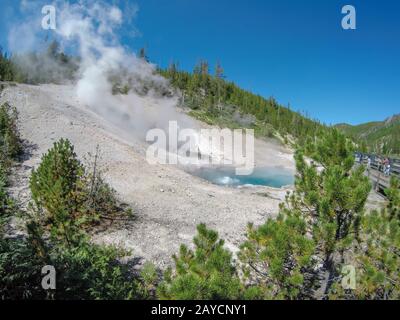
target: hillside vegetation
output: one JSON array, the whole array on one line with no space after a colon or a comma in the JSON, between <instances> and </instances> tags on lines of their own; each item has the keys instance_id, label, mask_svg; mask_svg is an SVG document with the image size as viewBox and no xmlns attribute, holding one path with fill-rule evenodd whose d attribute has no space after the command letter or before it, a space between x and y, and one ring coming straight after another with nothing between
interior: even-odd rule
<instances>
[{"instance_id":1,"label":"hillside vegetation","mask_svg":"<svg viewBox=\"0 0 400 320\"><path fill-rule=\"evenodd\" d=\"M335 126L352 138L362 146L363 151L381 154L395 155L400 156L400 115L395 115L383 121L371 122L353 126L348 124L339 124Z\"/></svg>"},{"instance_id":2,"label":"hillside vegetation","mask_svg":"<svg viewBox=\"0 0 400 320\"><path fill-rule=\"evenodd\" d=\"M172 85L182 92L182 103L192 109L191 115L207 123L233 128L251 128L255 130L255 134L260 137L276 137L287 143L295 141L302 142L308 137L313 136L328 128L316 120L311 119L280 104L272 97L267 99L261 96L242 89L232 82L226 80L221 65L217 64L214 74L210 72L208 63L202 60L194 69L192 73L178 70L177 65L173 63L166 70L158 70L163 76L170 80Z\"/></svg>"},{"instance_id":3,"label":"hillside vegetation","mask_svg":"<svg viewBox=\"0 0 400 320\"><path fill-rule=\"evenodd\" d=\"M316 120L310 119L304 115L278 103L273 97L265 98L242 89L232 82L226 80L221 65L217 65L214 73L210 71L209 64L202 60L194 69L192 73L178 70L177 64L172 64L166 69L158 69L159 73L170 81L171 85L181 94L181 104L191 109L190 115L206 123L231 128L247 128L254 129L257 137L276 137L286 144L303 143L308 138L319 134L328 128ZM14 81L33 84L48 83L61 83L66 80L71 80L78 69L79 58L66 55L61 51L57 42L52 42L47 49L42 52L17 55L10 57L0 52L0 81ZM125 94L134 89L129 83L119 83L119 79L111 79L115 83L113 92ZM148 62L144 49L139 52L139 57Z\"/></svg>"},{"instance_id":4,"label":"hillside vegetation","mask_svg":"<svg viewBox=\"0 0 400 320\"><path fill-rule=\"evenodd\" d=\"M206 123L231 128L247 128L254 129L257 137L274 137L289 145L304 144L307 140L320 135L329 128L317 120L311 119L305 115L279 103L272 97L266 98L243 89L225 78L223 67L218 62L214 71L210 70L209 62L201 61L194 68L193 72L179 70L178 64L172 62L167 69L158 69L159 73L170 81L171 85L181 94L181 105L191 108L190 115ZM35 84L44 83L60 83L67 79L72 80L79 67L79 58L66 55L61 51L57 42L53 42L43 52L9 56L0 49L0 81L12 81ZM372 122L354 126L346 124L339 124L335 126L358 144L361 151L395 155L400 155L400 114L380 122ZM129 85L117 82L115 84L115 93L128 93L130 89ZM141 49L139 53L140 58L149 62L145 50Z\"/></svg>"}]
</instances>

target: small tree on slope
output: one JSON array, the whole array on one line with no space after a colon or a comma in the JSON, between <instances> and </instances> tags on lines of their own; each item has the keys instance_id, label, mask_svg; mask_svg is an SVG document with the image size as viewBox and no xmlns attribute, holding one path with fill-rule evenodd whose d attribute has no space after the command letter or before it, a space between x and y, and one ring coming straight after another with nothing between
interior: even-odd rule
<instances>
[{"instance_id":1,"label":"small tree on slope","mask_svg":"<svg viewBox=\"0 0 400 320\"><path fill-rule=\"evenodd\" d=\"M302 150L297 151L295 156L297 172L296 181L296 191L291 199L291 208L301 211L304 217L309 223L310 230L317 245L324 258L324 265L328 273L323 291L326 295L338 271L337 267L343 260L344 253L359 234L361 220L364 213L364 208L371 186L362 166L354 168L354 162L353 145L345 136L334 129L315 139L315 141L306 146L311 156L320 166L320 169L313 163L307 164Z\"/></svg>"},{"instance_id":2,"label":"small tree on slope","mask_svg":"<svg viewBox=\"0 0 400 320\"><path fill-rule=\"evenodd\" d=\"M295 157L297 172L295 185L296 189L294 193L288 195L285 203L281 205L281 214L277 221L268 220L266 224L256 230L250 228L247 241L242 248L242 260L251 267L263 265L263 270L255 269L260 282L270 287L270 292L273 297L284 298L299 298L308 296L319 298L326 296L339 273L338 267L342 264L345 251L349 248L358 235L365 203L371 188L368 178L363 175L363 167L353 169L354 160L352 145L345 137L336 130L331 130L309 142L304 148L296 151ZM323 262L323 281L317 278L322 276L316 273L310 268L313 262L313 257L316 261L321 257ZM304 156L305 151L319 164L308 163ZM311 290L316 280L316 290L313 294Z\"/></svg>"},{"instance_id":3,"label":"small tree on slope","mask_svg":"<svg viewBox=\"0 0 400 320\"><path fill-rule=\"evenodd\" d=\"M182 245L178 256L174 255L173 258L175 262L176 271L173 275L171 270L166 272L164 281L160 286L158 290L158 296L163 299L183 300L188 299L236 299L240 297L241 291L241 284L232 261L232 256L230 252L223 248L224 241L218 239L218 234L214 231L207 229L204 224L200 224L197 228L198 233L194 240L195 250L193 251Z\"/></svg>"}]
</instances>

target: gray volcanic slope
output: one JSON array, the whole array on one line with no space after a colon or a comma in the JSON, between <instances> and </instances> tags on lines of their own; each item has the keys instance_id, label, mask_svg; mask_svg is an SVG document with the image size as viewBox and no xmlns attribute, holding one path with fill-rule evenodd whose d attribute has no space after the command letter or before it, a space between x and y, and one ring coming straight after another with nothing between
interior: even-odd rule
<instances>
[{"instance_id":1,"label":"gray volcanic slope","mask_svg":"<svg viewBox=\"0 0 400 320\"><path fill-rule=\"evenodd\" d=\"M277 215L279 202L283 199L287 189L274 189L266 187L243 188L239 189L217 186L187 173L173 166L149 165L145 159L145 144L131 137L118 126L109 122L90 110L77 99L72 86L43 85L39 86L19 85L7 87L1 94L1 102L8 101L20 111L20 128L22 137L35 146L30 157L25 160L13 191L15 196L29 200L29 191L27 183L31 168L38 165L41 156L60 138L68 138L75 146L77 154L83 159L88 152L94 153L98 144L101 151L101 166L106 169L105 178L117 192L121 200L132 206L137 218L130 223L113 225L93 235L93 241L101 243L112 243L131 250L133 255L154 262L161 268L171 264L171 255L177 252L181 243L191 244L192 239L196 232L196 225L202 222L219 232L220 236L226 240L226 246L235 252L243 238L248 221L260 225L269 216ZM256 157L258 166L282 166L294 170L292 153L273 143L256 141Z\"/></svg>"}]
</instances>

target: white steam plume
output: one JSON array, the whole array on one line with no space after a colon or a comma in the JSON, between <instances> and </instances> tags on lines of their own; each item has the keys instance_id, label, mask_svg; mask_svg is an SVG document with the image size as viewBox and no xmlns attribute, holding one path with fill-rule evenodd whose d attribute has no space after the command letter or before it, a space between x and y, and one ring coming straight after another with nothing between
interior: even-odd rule
<instances>
[{"instance_id":1,"label":"white steam plume","mask_svg":"<svg viewBox=\"0 0 400 320\"><path fill-rule=\"evenodd\" d=\"M155 66L138 57L122 45L117 32L122 29L124 18L130 22L132 15L125 17L120 8L103 1L81 1L72 4L62 1L55 1L57 17L57 27L54 31L55 37L60 43L64 51L77 51L79 58L79 67L76 80L74 84L77 97L81 102L110 122L122 129L134 139L144 140L148 131L154 128L163 129L168 136L169 121L177 122L178 129L190 128L195 130L192 137L196 142L195 149L205 156L209 156L216 159L221 159L221 149L208 146L208 138L202 139L197 123L177 108L178 94L172 94L168 81L157 73ZM44 30L35 30L33 23L28 21L29 27L22 25L13 30L13 38L24 39L25 36L38 38L36 33ZM113 94L113 90L116 83L120 86L126 86L132 89L125 95ZM42 12L40 6L34 5L34 9L25 7L25 11L29 9L37 14ZM20 34L15 34L18 30L24 31Z\"/></svg>"},{"instance_id":2,"label":"white steam plume","mask_svg":"<svg viewBox=\"0 0 400 320\"><path fill-rule=\"evenodd\" d=\"M178 98L173 96L167 80L156 73L156 67L139 58L122 45L117 33L124 26L124 20L130 22L138 7L130 6L126 17L119 7L103 1L81 1L75 3L60 1L53 2L56 9L57 26L54 37L59 41L64 51L77 51L80 59L79 68L75 85L77 98L94 111L113 123L127 130L136 137L143 139L149 129L156 128L167 129L169 121L178 121L180 127L194 127L194 121L176 110ZM11 44L15 50L16 38L23 42L23 38L40 39L39 35L45 31L38 28L40 21L36 16L41 14L41 6L37 4L29 6L25 4L23 10L25 15L29 13L33 15L33 19L25 19L26 23L21 23L11 30L9 39L13 39ZM122 86L126 85L131 89L127 95L113 94L113 87L117 83ZM36 42L31 50L39 50ZM30 60L26 65L32 64ZM29 51L24 47L24 51Z\"/></svg>"},{"instance_id":3,"label":"white steam plume","mask_svg":"<svg viewBox=\"0 0 400 320\"><path fill-rule=\"evenodd\" d=\"M166 129L170 120L189 121L176 110L177 98L162 96L160 92L166 93L170 91L168 82L164 78L157 74L155 66L142 60L122 46L116 33L123 24L123 14L118 7L102 2L85 2L71 5L65 4L59 9L58 20L59 27L55 30L64 42L75 43L79 49L79 54L81 58L80 71L80 78L77 83L76 88L77 95L80 100L111 121L127 126L134 134L144 138L147 130L156 127ZM126 95L112 95L113 84L110 79L116 79L123 85L128 85L132 90ZM137 92L146 92L145 98Z\"/></svg>"}]
</instances>

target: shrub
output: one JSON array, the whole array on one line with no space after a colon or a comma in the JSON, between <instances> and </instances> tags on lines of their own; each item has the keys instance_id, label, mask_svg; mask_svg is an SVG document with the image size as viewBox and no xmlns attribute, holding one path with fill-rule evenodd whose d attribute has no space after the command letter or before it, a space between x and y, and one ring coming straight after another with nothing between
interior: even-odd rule
<instances>
[{"instance_id":1,"label":"shrub","mask_svg":"<svg viewBox=\"0 0 400 320\"><path fill-rule=\"evenodd\" d=\"M94 299L117 300L134 299L139 297L138 281L130 274L128 265L120 263L119 260L128 254L125 251L111 246L103 246L92 244L85 240L76 245L71 247L58 246L51 252L52 258L52 264L56 267L57 273L57 287L56 298L61 299Z\"/></svg>"},{"instance_id":2,"label":"shrub","mask_svg":"<svg viewBox=\"0 0 400 320\"><path fill-rule=\"evenodd\" d=\"M15 107L11 107L8 103L4 103L0 108L0 162L7 166L11 160L15 160L22 150L22 145L18 130L17 129L18 113Z\"/></svg>"},{"instance_id":3,"label":"shrub","mask_svg":"<svg viewBox=\"0 0 400 320\"><path fill-rule=\"evenodd\" d=\"M7 178L6 171L3 167L1 163L0 164L0 237L3 226L11 213L14 203L7 193Z\"/></svg>"},{"instance_id":4,"label":"shrub","mask_svg":"<svg viewBox=\"0 0 400 320\"><path fill-rule=\"evenodd\" d=\"M40 211L44 211L46 215L45 223L52 225L54 234L63 237L67 241L73 241L67 236L70 231L72 236L78 233L70 229L90 226L98 222L103 218L116 214L124 214L128 212L120 208L119 204L116 199L115 191L107 184L103 180L100 173L96 168L97 165L95 160L93 172L89 172L77 157L74 148L68 140L61 139L42 157L42 161L37 170L33 170L30 182L30 186L35 207Z\"/></svg>"},{"instance_id":5,"label":"shrub","mask_svg":"<svg viewBox=\"0 0 400 320\"><path fill-rule=\"evenodd\" d=\"M400 222L400 180L397 178L393 176L392 178L391 176L390 187L384 191L389 201L388 204L387 209L389 213L391 218L398 219Z\"/></svg>"},{"instance_id":6,"label":"shrub","mask_svg":"<svg viewBox=\"0 0 400 320\"><path fill-rule=\"evenodd\" d=\"M0 165L0 216L3 216L7 210L8 198L6 190L6 178L4 170L1 164Z\"/></svg>"},{"instance_id":7,"label":"shrub","mask_svg":"<svg viewBox=\"0 0 400 320\"><path fill-rule=\"evenodd\" d=\"M270 299L298 299L302 297L305 280L303 275L305 270L311 266L312 260L312 255L315 249L314 241L307 236L307 226L305 221L299 216L282 214L276 219L268 219L265 224L257 228L249 224L247 239L241 247L240 258L244 265L244 273L247 278L258 287L262 294L263 298Z\"/></svg>"},{"instance_id":8,"label":"shrub","mask_svg":"<svg viewBox=\"0 0 400 320\"><path fill-rule=\"evenodd\" d=\"M200 224L197 228L198 233L194 240L195 248L194 252L183 245L181 246L179 256L174 255L173 258L175 262L176 271L173 275L172 270L168 270L165 275L165 279L160 285L158 292L158 296L163 299L181 300L192 299L196 300L203 299L236 299L240 297L242 293L242 287L234 265L233 265L231 252L223 248L224 240L218 240L218 235L215 231L207 229L204 224Z\"/></svg>"},{"instance_id":9,"label":"shrub","mask_svg":"<svg viewBox=\"0 0 400 320\"><path fill-rule=\"evenodd\" d=\"M380 299L384 300L400 298L400 258L399 254L400 242L400 224L398 219L392 219L391 213L384 210L381 212L373 212L365 217L363 224L363 228L362 241L358 252L355 259L358 272L357 283L357 288L353 293L353 297L364 299Z\"/></svg>"},{"instance_id":10,"label":"shrub","mask_svg":"<svg viewBox=\"0 0 400 320\"><path fill-rule=\"evenodd\" d=\"M94 174L95 178L90 180L74 151L73 147L68 140L59 140L48 153L43 156L42 162L38 169L33 171L30 183L33 200L40 213L43 208L47 214L46 225L51 229L51 237L48 236L39 219L35 216L26 224L28 237L5 238L0 231L0 299L128 299L139 298L142 293L138 280L129 272L129 266L119 261L129 253L114 247L96 245L89 242L80 222L82 213L87 213L88 199L94 199L95 209L110 208L116 205L113 190L101 180L100 174ZM0 228L5 221L8 215L15 214L6 190L7 180L7 171L0 161ZM53 265L56 270L56 291L45 291L41 285L42 277L41 270L44 265ZM1 135L10 131L18 138L18 132L14 121L15 117L9 117L11 108L7 105L0 110ZM8 152L3 159L7 160L14 153ZM91 192L89 195L89 181L93 181ZM1 146L13 146L13 144L4 144ZM9 151L14 149L5 147Z\"/></svg>"},{"instance_id":11,"label":"shrub","mask_svg":"<svg viewBox=\"0 0 400 320\"><path fill-rule=\"evenodd\" d=\"M400 257L399 253L400 241L400 224L398 220L393 218L387 210L384 209L380 212L374 211L364 217L362 223L362 228L359 242L354 248L354 254L351 258L350 263L346 261L344 265L352 265L356 270L355 287L351 290L344 290L341 284L341 277L333 285L329 295L329 299L398 300L400 297Z\"/></svg>"},{"instance_id":12,"label":"shrub","mask_svg":"<svg viewBox=\"0 0 400 320\"><path fill-rule=\"evenodd\" d=\"M68 140L61 139L60 141L55 143L53 147L42 157L42 161L37 170L33 170L30 181L30 187L33 201L39 210L45 209L47 223L53 226L53 231L57 231L69 241L68 237L69 229L73 228L79 221L79 212L83 195L83 187L82 181L84 174L84 168L78 159L73 147Z\"/></svg>"},{"instance_id":13,"label":"shrub","mask_svg":"<svg viewBox=\"0 0 400 320\"><path fill-rule=\"evenodd\" d=\"M0 299L103 299L107 300L122 299L132 299L141 297L137 279L129 274L128 265L118 262L128 253L120 249L92 244L88 242L86 238L81 237L79 241L68 247L62 242L52 239L48 242L43 240L43 231L38 224L32 222L28 224L28 239L20 238L0 239ZM42 277L41 270L44 265L54 266L56 273L56 290L44 290L41 286Z\"/></svg>"},{"instance_id":14,"label":"shrub","mask_svg":"<svg viewBox=\"0 0 400 320\"><path fill-rule=\"evenodd\" d=\"M14 238L0 239L0 300L9 299L15 300L18 299L42 299L46 297L46 294L41 287L41 268L45 265L27 241L23 239Z\"/></svg>"},{"instance_id":15,"label":"shrub","mask_svg":"<svg viewBox=\"0 0 400 320\"><path fill-rule=\"evenodd\" d=\"M83 205L86 216L91 217L93 221L98 221L102 218L106 217L110 219L117 214L125 214L130 217L132 213L130 209L125 210L122 204L118 202L116 191L108 184L103 180L103 171L99 169L98 162L99 162L100 154L99 147L97 146L95 155L89 154L90 158L87 162L86 173L84 178L86 191L85 200Z\"/></svg>"},{"instance_id":16,"label":"shrub","mask_svg":"<svg viewBox=\"0 0 400 320\"><path fill-rule=\"evenodd\" d=\"M13 202L7 194L6 186L7 188L9 170L12 163L18 156L21 153L22 145L17 128L18 113L15 108L12 108L8 103L4 103L0 108L0 228L4 224L6 219L10 212Z\"/></svg>"}]
</instances>

